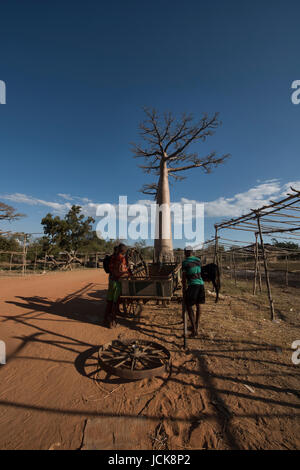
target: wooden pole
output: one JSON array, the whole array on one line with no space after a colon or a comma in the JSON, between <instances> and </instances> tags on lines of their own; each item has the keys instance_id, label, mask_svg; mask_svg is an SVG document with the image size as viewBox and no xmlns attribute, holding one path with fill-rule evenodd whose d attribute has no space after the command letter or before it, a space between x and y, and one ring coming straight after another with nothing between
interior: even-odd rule
<instances>
[{"instance_id":1,"label":"wooden pole","mask_svg":"<svg viewBox=\"0 0 300 470\"><path fill-rule=\"evenodd\" d=\"M37 258L37 250L35 253L34 269L34 274L36 272Z\"/></svg>"},{"instance_id":2,"label":"wooden pole","mask_svg":"<svg viewBox=\"0 0 300 470\"><path fill-rule=\"evenodd\" d=\"M288 288L288 255L286 255L286 285Z\"/></svg>"},{"instance_id":3,"label":"wooden pole","mask_svg":"<svg viewBox=\"0 0 300 470\"><path fill-rule=\"evenodd\" d=\"M215 245L214 258L214 262L215 264L219 264L218 261L218 229L219 228L215 227Z\"/></svg>"},{"instance_id":4,"label":"wooden pole","mask_svg":"<svg viewBox=\"0 0 300 470\"><path fill-rule=\"evenodd\" d=\"M253 291L253 295L256 295L257 282L258 266L258 235L259 234L255 233L255 261L254 276Z\"/></svg>"},{"instance_id":5,"label":"wooden pole","mask_svg":"<svg viewBox=\"0 0 300 470\"><path fill-rule=\"evenodd\" d=\"M184 349L186 349L187 343L187 317L186 306L184 297L183 296L182 303L182 310L183 328L183 345Z\"/></svg>"},{"instance_id":6,"label":"wooden pole","mask_svg":"<svg viewBox=\"0 0 300 470\"><path fill-rule=\"evenodd\" d=\"M12 266L13 254L11 254L10 257L10 262L9 271L11 271Z\"/></svg>"},{"instance_id":7,"label":"wooden pole","mask_svg":"<svg viewBox=\"0 0 300 470\"><path fill-rule=\"evenodd\" d=\"M185 285L183 281L182 286L182 312L183 330L183 346L185 351L187 344L187 312L185 296L186 292L185 291Z\"/></svg>"},{"instance_id":8,"label":"wooden pole","mask_svg":"<svg viewBox=\"0 0 300 470\"><path fill-rule=\"evenodd\" d=\"M234 273L235 287L237 284L236 269L235 255L233 252L233 259L234 269Z\"/></svg>"},{"instance_id":9,"label":"wooden pole","mask_svg":"<svg viewBox=\"0 0 300 470\"><path fill-rule=\"evenodd\" d=\"M261 294L262 292L262 283L261 268L260 260L259 255L259 251L258 254L258 272L259 284L259 288Z\"/></svg>"},{"instance_id":10,"label":"wooden pole","mask_svg":"<svg viewBox=\"0 0 300 470\"><path fill-rule=\"evenodd\" d=\"M23 258L22 270L22 274L25 275L26 269L26 234L24 234L23 243L23 253L22 260Z\"/></svg>"},{"instance_id":11,"label":"wooden pole","mask_svg":"<svg viewBox=\"0 0 300 470\"><path fill-rule=\"evenodd\" d=\"M271 320L275 320L275 316L274 305L271 290L268 268L265 249L264 244L261 227L259 214L257 212L257 222L260 239L261 246L264 265L266 282L269 300L271 313Z\"/></svg>"}]
</instances>

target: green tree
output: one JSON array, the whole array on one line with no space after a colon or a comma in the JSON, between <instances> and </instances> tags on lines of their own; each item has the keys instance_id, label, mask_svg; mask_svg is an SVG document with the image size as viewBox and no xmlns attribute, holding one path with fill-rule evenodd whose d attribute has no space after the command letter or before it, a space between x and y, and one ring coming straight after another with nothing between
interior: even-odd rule
<instances>
[{"instance_id":1,"label":"green tree","mask_svg":"<svg viewBox=\"0 0 300 470\"><path fill-rule=\"evenodd\" d=\"M18 241L16 240L15 236L7 236L5 237L0 235L0 252L3 251L7 251L7 252L11 251L16 252L21 252L21 247ZM7 253L0 253L0 261L3 261L8 262L11 256Z\"/></svg>"},{"instance_id":2,"label":"green tree","mask_svg":"<svg viewBox=\"0 0 300 470\"><path fill-rule=\"evenodd\" d=\"M73 205L63 219L58 216L53 217L53 215L49 213L42 219L41 223L43 226L45 237L44 241L46 246L48 245L48 251L54 254L56 251L63 251L74 256L75 256L78 251L86 246L88 242L88 238L92 233L92 224L96 221L91 217L84 218L86 217L81 212L81 207L79 206Z\"/></svg>"},{"instance_id":3,"label":"green tree","mask_svg":"<svg viewBox=\"0 0 300 470\"><path fill-rule=\"evenodd\" d=\"M300 259L300 247L297 243L291 242L279 242L277 239L273 238L272 241L272 245L277 248L279 249L286 250L289 255L290 259ZM284 259L286 255L283 255L278 257L278 259Z\"/></svg>"},{"instance_id":4,"label":"green tree","mask_svg":"<svg viewBox=\"0 0 300 470\"><path fill-rule=\"evenodd\" d=\"M30 237L28 241L27 255L27 259L28 259L33 262L35 259L35 257L39 258L43 258L45 254L49 250L49 246L47 237L41 237L33 239Z\"/></svg>"},{"instance_id":5,"label":"green tree","mask_svg":"<svg viewBox=\"0 0 300 470\"><path fill-rule=\"evenodd\" d=\"M295 251L299 250L299 246L297 243L291 242L280 242L274 238L272 240L273 247L274 246L277 248L285 249L290 250L295 250Z\"/></svg>"}]
</instances>

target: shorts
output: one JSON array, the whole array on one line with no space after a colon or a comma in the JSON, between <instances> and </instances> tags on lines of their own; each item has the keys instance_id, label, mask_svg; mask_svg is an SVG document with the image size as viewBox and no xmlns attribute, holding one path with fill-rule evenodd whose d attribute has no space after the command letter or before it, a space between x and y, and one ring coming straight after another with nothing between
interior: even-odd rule
<instances>
[{"instance_id":1,"label":"shorts","mask_svg":"<svg viewBox=\"0 0 300 470\"><path fill-rule=\"evenodd\" d=\"M205 302L205 292L204 285L191 285L187 287L186 296L186 305L191 306L199 304L204 304Z\"/></svg>"},{"instance_id":2,"label":"shorts","mask_svg":"<svg viewBox=\"0 0 300 470\"><path fill-rule=\"evenodd\" d=\"M109 285L107 295L107 300L112 302L117 303L119 298L121 294L121 283L118 281L109 279Z\"/></svg>"}]
</instances>

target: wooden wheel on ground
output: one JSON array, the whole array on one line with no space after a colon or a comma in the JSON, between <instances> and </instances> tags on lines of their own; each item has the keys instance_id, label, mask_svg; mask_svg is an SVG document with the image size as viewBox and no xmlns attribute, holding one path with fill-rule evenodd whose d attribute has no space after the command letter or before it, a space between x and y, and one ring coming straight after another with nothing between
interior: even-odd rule
<instances>
[{"instance_id":1,"label":"wooden wheel on ground","mask_svg":"<svg viewBox=\"0 0 300 470\"><path fill-rule=\"evenodd\" d=\"M115 375L124 379L135 380L153 376L162 375L170 369L170 354L168 350L158 343L141 340L132 340L124 342L116 340L100 347L98 355L100 365L104 370L112 375Z\"/></svg>"}]
</instances>

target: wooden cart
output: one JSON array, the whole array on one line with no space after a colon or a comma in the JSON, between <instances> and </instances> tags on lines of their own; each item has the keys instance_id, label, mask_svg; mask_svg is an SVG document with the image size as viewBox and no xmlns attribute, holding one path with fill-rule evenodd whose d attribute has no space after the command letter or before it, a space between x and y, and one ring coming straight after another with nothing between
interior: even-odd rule
<instances>
[{"instance_id":1,"label":"wooden cart","mask_svg":"<svg viewBox=\"0 0 300 470\"><path fill-rule=\"evenodd\" d=\"M181 265L177 263L152 263L147 265L146 273L145 271L142 276L140 274L126 279L121 279L122 294L121 294L120 298L124 313L131 316L139 316L142 310L144 304L151 300L164 301L176 300L176 291L181 287Z\"/></svg>"}]
</instances>

